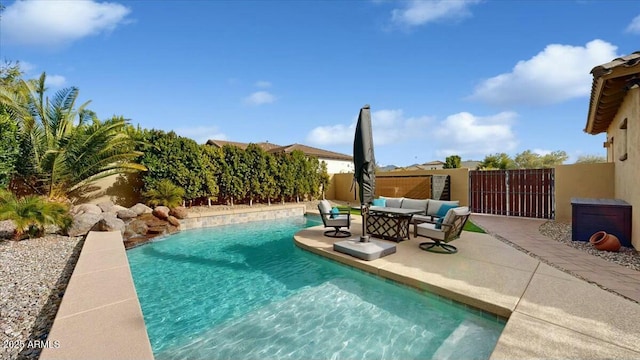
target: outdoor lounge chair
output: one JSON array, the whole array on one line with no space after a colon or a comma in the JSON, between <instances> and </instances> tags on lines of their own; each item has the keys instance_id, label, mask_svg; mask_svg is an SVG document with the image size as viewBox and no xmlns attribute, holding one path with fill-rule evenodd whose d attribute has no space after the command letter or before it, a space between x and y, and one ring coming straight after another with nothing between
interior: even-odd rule
<instances>
[{"instance_id":1,"label":"outdoor lounge chair","mask_svg":"<svg viewBox=\"0 0 640 360\"><path fill-rule=\"evenodd\" d=\"M350 215L351 215L349 210L341 210L336 214L331 212L332 208L328 200L322 200L318 205L318 209L325 227L332 227L336 230L329 230L324 232L325 236L340 238L351 236L351 232L344 230L340 229L346 226L347 230L350 226Z\"/></svg>"},{"instance_id":2,"label":"outdoor lounge chair","mask_svg":"<svg viewBox=\"0 0 640 360\"><path fill-rule=\"evenodd\" d=\"M419 247L423 250L440 253L445 253L452 254L457 252L457 248L447 243L459 237L465 224L471 213L468 207L459 207L450 209L442 220L439 228L437 229L438 221L427 221L414 224L414 237L420 236L432 239L433 241L419 243Z\"/></svg>"}]
</instances>

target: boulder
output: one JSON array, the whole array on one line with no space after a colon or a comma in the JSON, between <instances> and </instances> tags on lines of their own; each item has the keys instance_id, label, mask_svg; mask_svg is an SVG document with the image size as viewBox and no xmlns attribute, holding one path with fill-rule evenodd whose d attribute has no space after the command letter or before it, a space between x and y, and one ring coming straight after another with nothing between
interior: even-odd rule
<instances>
[{"instance_id":1,"label":"boulder","mask_svg":"<svg viewBox=\"0 0 640 360\"><path fill-rule=\"evenodd\" d=\"M145 235L147 232L149 227L148 227L147 223L143 220L133 220L132 222L127 225L125 229L125 233L129 233L133 235Z\"/></svg>"},{"instance_id":2,"label":"boulder","mask_svg":"<svg viewBox=\"0 0 640 360\"><path fill-rule=\"evenodd\" d=\"M118 211L125 210L129 210L128 208L118 205L114 205L110 210L110 212L115 213L116 213L117 215Z\"/></svg>"},{"instance_id":3,"label":"boulder","mask_svg":"<svg viewBox=\"0 0 640 360\"><path fill-rule=\"evenodd\" d=\"M187 208L181 206L171 209L171 210L169 214L172 216L173 216L178 219L184 219L187 217L188 213L188 212Z\"/></svg>"},{"instance_id":4,"label":"boulder","mask_svg":"<svg viewBox=\"0 0 640 360\"><path fill-rule=\"evenodd\" d=\"M109 200L98 203L97 206L104 212L111 212L115 204L111 201Z\"/></svg>"},{"instance_id":5,"label":"boulder","mask_svg":"<svg viewBox=\"0 0 640 360\"><path fill-rule=\"evenodd\" d=\"M178 219L175 217L170 215L169 217L168 215L167 221L172 225L176 227L180 227L180 223Z\"/></svg>"},{"instance_id":6,"label":"boulder","mask_svg":"<svg viewBox=\"0 0 640 360\"><path fill-rule=\"evenodd\" d=\"M73 207L72 208L70 212L73 215L79 215L87 213L92 214L100 214L102 213L102 209L96 205L95 204L91 204L85 203L87 204L83 204L77 205Z\"/></svg>"},{"instance_id":7,"label":"boulder","mask_svg":"<svg viewBox=\"0 0 640 360\"><path fill-rule=\"evenodd\" d=\"M86 235L91 228L99 221L103 218L101 214L87 213L81 213L81 214L74 216L72 224L68 230L68 235L72 237Z\"/></svg>"},{"instance_id":8,"label":"boulder","mask_svg":"<svg viewBox=\"0 0 640 360\"><path fill-rule=\"evenodd\" d=\"M118 211L117 212L117 217L123 220L128 220L134 218L135 218L139 215L135 212L126 208Z\"/></svg>"},{"instance_id":9,"label":"boulder","mask_svg":"<svg viewBox=\"0 0 640 360\"><path fill-rule=\"evenodd\" d=\"M155 207L152 213L152 214L158 218L163 220L167 220L169 216L170 209L168 207L164 206L158 206L156 207Z\"/></svg>"},{"instance_id":10,"label":"boulder","mask_svg":"<svg viewBox=\"0 0 640 360\"><path fill-rule=\"evenodd\" d=\"M96 223L94 225L89 231L120 231L122 235L124 235L125 229L125 224L122 220L115 217L105 216L100 220Z\"/></svg>"},{"instance_id":11,"label":"boulder","mask_svg":"<svg viewBox=\"0 0 640 360\"><path fill-rule=\"evenodd\" d=\"M149 207L141 203L137 203L137 204L129 208L129 209L133 211L138 215L140 215L148 213L152 213L152 209Z\"/></svg>"}]
</instances>

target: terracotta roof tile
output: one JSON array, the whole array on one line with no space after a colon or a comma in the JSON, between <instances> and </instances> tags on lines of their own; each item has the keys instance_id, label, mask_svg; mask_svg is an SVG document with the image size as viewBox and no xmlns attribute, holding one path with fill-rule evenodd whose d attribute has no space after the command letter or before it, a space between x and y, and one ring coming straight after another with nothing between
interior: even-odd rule
<instances>
[{"instance_id":1,"label":"terracotta roof tile","mask_svg":"<svg viewBox=\"0 0 640 360\"><path fill-rule=\"evenodd\" d=\"M640 82L640 50L629 55L615 59L611 62L596 66L592 70L593 80L587 122L584 131L590 134L598 134L607 131L625 97L627 89L631 81Z\"/></svg>"}]
</instances>

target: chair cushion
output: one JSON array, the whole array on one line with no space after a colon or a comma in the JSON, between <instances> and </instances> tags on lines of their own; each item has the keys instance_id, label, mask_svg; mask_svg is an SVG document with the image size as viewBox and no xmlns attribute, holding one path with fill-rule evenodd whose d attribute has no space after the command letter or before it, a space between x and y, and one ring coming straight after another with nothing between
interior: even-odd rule
<instances>
[{"instance_id":1,"label":"chair cushion","mask_svg":"<svg viewBox=\"0 0 640 360\"><path fill-rule=\"evenodd\" d=\"M436 216L441 217L441 218L445 216L450 209L458 207L458 205L456 204L442 204L438 210L436 214Z\"/></svg>"},{"instance_id":2,"label":"chair cushion","mask_svg":"<svg viewBox=\"0 0 640 360\"><path fill-rule=\"evenodd\" d=\"M400 197L401 198L390 197L386 197L380 196L380 199L385 199L386 205L386 207L401 208L402 203L404 198Z\"/></svg>"},{"instance_id":3,"label":"chair cushion","mask_svg":"<svg viewBox=\"0 0 640 360\"><path fill-rule=\"evenodd\" d=\"M421 236L427 237L440 240L443 240L444 238L445 233L442 231L435 228L435 224L427 223L421 223L423 224L418 224L416 228L416 233Z\"/></svg>"},{"instance_id":4,"label":"chair cushion","mask_svg":"<svg viewBox=\"0 0 640 360\"><path fill-rule=\"evenodd\" d=\"M337 217L339 214L339 209L337 207L333 207L330 212L331 213L330 218L333 219L337 218Z\"/></svg>"},{"instance_id":5,"label":"chair cushion","mask_svg":"<svg viewBox=\"0 0 640 360\"><path fill-rule=\"evenodd\" d=\"M427 211L427 215L436 216L440 207L444 204L447 204L459 206L459 201L450 201L434 200L430 199L428 205Z\"/></svg>"},{"instance_id":6,"label":"chair cushion","mask_svg":"<svg viewBox=\"0 0 640 360\"><path fill-rule=\"evenodd\" d=\"M401 208L410 209L420 210L423 211L419 214L425 215L426 213L429 200L427 199L420 200L416 199L404 198L401 204Z\"/></svg>"},{"instance_id":7,"label":"chair cushion","mask_svg":"<svg viewBox=\"0 0 640 360\"><path fill-rule=\"evenodd\" d=\"M386 199L382 198L378 198L380 199L375 199L372 201L372 205L375 206L385 207L386 205Z\"/></svg>"},{"instance_id":8,"label":"chair cushion","mask_svg":"<svg viewBox=\"0 0 640 360\"><path fill-rule=\"evenodd\" d=\"M331 209L331 205L330 205L329 201L325 200L321 200L318 205L319 210L322 214L326 214L330 213Z\"/></svg>"},{"instance_id":9,"label":"chair cushion","mask_svg":"<svg viewBox=\"0 0 640 360\"><path fill-rule=\"evenodd\" d=\"M337 226L342 227L349 227L349 217L346 215L338 215L337 217L332 219L330 218L326 220L326 222L325 226L329 227L333 227Z\"/></svg>"}]
</instances>

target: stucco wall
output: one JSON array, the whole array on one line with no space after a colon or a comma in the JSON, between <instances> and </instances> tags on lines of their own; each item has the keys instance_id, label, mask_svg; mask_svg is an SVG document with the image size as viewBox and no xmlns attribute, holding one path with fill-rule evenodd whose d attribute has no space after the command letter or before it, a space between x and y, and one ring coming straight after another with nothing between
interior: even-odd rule
<instances>
[{"instance_id":1,"label":"stucco wall","mask_svg":"<svg viewBox=\"0 0 640 360\"><path fill-rule=\"evenodd\" d=\"M327 172L330 174L346 173L354 171L354 165L352 161L337 160L325 159L319 159L320 161L324 161L327 165Z\"/></svg>"},{"instance_id":2,"label":"stucco wall","mask_svg":"<svg viewBox=\"0 0 640 360\"><path fill-rule=\"evenodd\" d=\"M571 223L572 210L570 201L572 197L591 198L614 198L614 163L597 163L595 164L584 164L562 165L555 167L555 205L556 213L555 220L562 222Z\"/></svg>"},{"instance_id":3,"label":"stucco wall","mask_svg":"<svg viewBox=\"0 0 640 360\"><path fill-rule=\"evenodd\" d=\"M142 185L139 175L135 174L128 174L126 175L113 175L96 181L90 186L87 192L73 198L74 203L91 203L96 204L106 200L110 200L119 205L129 207L134 205L142 200L140 192Z\"/></svg>"},{"instance_id":4,"label":"stucco wall","mask_svg":"<svg viewBox=\"0 0 640 360\"><path fill-rule=\"evenodd\" d=\"M632 244L636 249L640 249L640 136L640 88L637 87L629 90L624 100L607 132L609 140L612 136L614 139L613 147L608 148L608 153L613 152L613 159L615 163L615 198L624 200L632 205ZM620 129L620 124L627 118L626 141L626 150L627 156L626 160L620 160L620 156L624 154L625 150L624 131Z\"/></svg>"}]
</instances>

